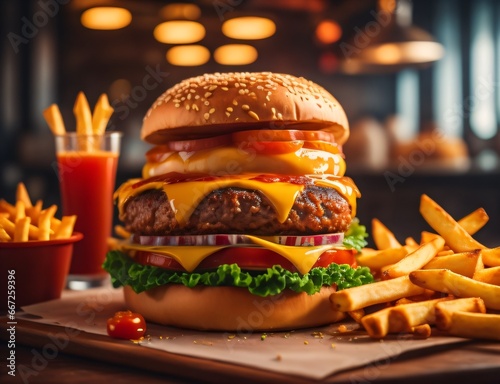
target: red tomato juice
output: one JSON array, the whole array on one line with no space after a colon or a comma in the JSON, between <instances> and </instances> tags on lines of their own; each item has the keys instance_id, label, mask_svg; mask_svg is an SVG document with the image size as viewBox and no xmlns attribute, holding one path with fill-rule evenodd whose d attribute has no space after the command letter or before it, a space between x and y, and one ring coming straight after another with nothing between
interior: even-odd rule
<instances>
[{"instance_id":1,"label":"red tomato juice","mask_svg":"<svg viewBox=\"0 0 500 384\"><path fill-rule=\"evenodd\" d=\"M89 152L76 151L57 153L59 176L63 210L64 215L77 215L75 230L82 233L84 237L81 241L75 244L69 273L74 275L89 274L103 274L107 273L101 268L107 249L107 241L111 234L113 215L113 197L118 159L118 154L110 152L101 151Z\"/></svg>"}]
</instances>

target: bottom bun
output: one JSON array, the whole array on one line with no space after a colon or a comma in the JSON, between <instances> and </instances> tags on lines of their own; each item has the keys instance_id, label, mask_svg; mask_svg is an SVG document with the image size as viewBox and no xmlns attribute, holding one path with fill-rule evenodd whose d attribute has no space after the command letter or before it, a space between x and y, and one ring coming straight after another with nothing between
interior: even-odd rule
<instances>
[{"instance_id":1,"label":"bottom bun","mask_svg":"<svg viewBox=\"0 0 500 384\"><path fill-rule=\"evenodd\" d=\"M231 331L241 333L250 333L255 331L288 330L325 325L336 322L344 318L344 313L333 310L328 297L336 290L332 287L323 287L318 293L311 295L289 291L274 296L264 297L253 295L245 288L229 287L201 287L189 288L182 285L171 284L136 294L128 285L124 287L125 301L130 310L140 313L149 321L165 325L191 329L204 330Z\"/></svg>"}]
</instances>

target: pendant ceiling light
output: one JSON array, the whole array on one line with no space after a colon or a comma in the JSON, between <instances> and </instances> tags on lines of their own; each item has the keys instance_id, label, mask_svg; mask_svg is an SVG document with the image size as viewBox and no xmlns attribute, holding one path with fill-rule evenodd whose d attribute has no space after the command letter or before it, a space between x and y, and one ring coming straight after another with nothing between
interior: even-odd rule
<instances>
[{"instance_id":1,"label":"pendant ceiling light","mask_svg":"<svg viewBox=\"0 0 500 384\"><path fill-rule=\"evenodd\" d=\"M95 7L89 9L82 13L81 20L82 25L89 29L104 30L115 30L123 28L127 26L131 23L132 17L131 12L124 8L114 7Z\"/></svg>"},{"instance_id":2,"label":"pendant ceiling light","mask_svg":"<svg viewBox=\"0 0 500 384\"><path fill-rule=\"evenodd\" d=\"M225 36L235 39L250 40L256 40L268 38L276 33L276 26L274 22L268 18L252 16L244 16L242 17L238 17L225 21L222 26L222 31Z\"/></svg>"},{"instance_id":3,"label":"pendant ceiling light","mask_svg":"<svg viewBox=\"0 0 500 384\"><path fill-rule=\"evenodd\" d=\"M173 20L164 22L156 26L153 33L156 40L162 43L171 44L188 44L197 42L203 39L206 35L206 31L203 25L199 22L187 20Z\"/></svg>"},{"instance_id":4,"label":"pendant ceiling light","mask_svg":"<svg viewBox=\"0 0 500 384\"><path fill-rule=\"evenodd\" d=\"M396 9L391 13L384 11L379 11L378 18L365 26L364 30L358 28L355 37L348 43L341 43L340 47L344 56L341 65L342 71L350 74L394 71L412 66L417 67L427 65L442 58L444 54L444 47L432 37L433 36L424 30L413 25L411 20L412 6L410 0L398 0Z\"/></svg>"}]
</instances>

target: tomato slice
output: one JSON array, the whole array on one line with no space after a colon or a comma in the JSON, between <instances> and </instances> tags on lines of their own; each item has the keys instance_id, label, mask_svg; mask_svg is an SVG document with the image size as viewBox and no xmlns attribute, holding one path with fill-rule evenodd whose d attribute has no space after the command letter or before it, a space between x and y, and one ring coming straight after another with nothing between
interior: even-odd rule
<instances>
[{"instance_id":1,"label":"tomato slice","mask_svg":"<svg viewBox=\"0 0 500 384\"><path fill-rule=\"evenodd\" d=\"M273 155L274 154L280 154L293 153L299 150L303 145L305 141L298 140L293 141L255 141L243 142L239 144L239 148L248 151L252 152L254 151L261 154Z\"/></svg>"},{"instance_id":2,"label":"tomato slice","mask_svg":"<svg viewBox=\"0 0 500 384\"><path fill-rule=\"evenodd\" d=\"M342 154L343 156L342 149L338 144L320 140L313 140L311 141L305 141L303 147L309 149L315 149L325 151L334 154Z\"/></svg>"},{"instance_id":3,"label":"tomato slice","mask_svg":"<svg viewBox=\"0 0 500 384\"><path fill-rule=\"evenodd\" d=\"M291 262L274 252L264 248L254 247L228 247L218 251L203 260L196 269L198 271L214 269L223 264L238 264L242 269L263 270L274 265L280 265L285 269L295 272L298 271ZM168 256L146 251L137 251L135 259L138 263L145 265L150 265L173 271L186 271L177 261ZM313 267L326 267L332 263L341 264L347 264L353 267L357 266L354 250L341 249L325 251L317 260Z\"/></svg>"},{"instance_id":4,"label":"tomato slice","mask_svg":"<svg viewBox=\"0 0 500 384\"><path fill-rule=\"evenodd\" d=\"M261 130L249 130L236 132L232 133L232 138L235 143L250 142L288 141L295 141L299 140L306 141L315 141L317 140L335 143L335 138L333 134L329 132L323 131L291 130L273 130L263 129Z\"/></svg>"},{"instance_id":5,"label":"tomato slice","mask_svg":"<svg viewBox=\"0 0 500 384\"><path fill-rule=\"evenodd\" d=\"M140 314L129 311L120 311L115 313L115 315L107 320L107 331L108 335L115 338L137 340L144 336L146 329L146 323L144 317Z\"/></svg>"},{"instance_id":6,"label":"tomato slice","mask_svg":"<svg viewBox=\"0 0 500 384\"><path fill-rule=\"evenodd\" d=\"M154 147L147 151L145 155L146 157L147 162L154 163L158 163L163 161L171 155L173 151L169 149L166 145L159 145Z\"/></svg>"},{"instance_id":7,"label":"tomato slice","mask_svg":"<svg viewBox=\"0 0 500 384\"><path fill-rule=\"evenodd\" d=\"M166 143L166 147L171 151L182 152L191 152L218 147L222 146L231 145L232 141L230 135L221 135L219 136L211 137L199 139L188 140L170 141Z\"/></svg>"}]
</instances>

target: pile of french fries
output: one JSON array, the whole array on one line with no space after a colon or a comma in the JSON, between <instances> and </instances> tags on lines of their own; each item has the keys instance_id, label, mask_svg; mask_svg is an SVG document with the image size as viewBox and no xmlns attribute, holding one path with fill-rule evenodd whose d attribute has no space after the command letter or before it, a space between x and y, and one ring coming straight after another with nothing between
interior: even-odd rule
<instances>
[{"instance_id":1,"label":"pile of french fries","mask_svg":"<svg viewBox=\"0 0 500 384\"><path fill-rule=\"evenodd\" d=\"M427 195L421 195L420 213L436 233L423 231L419 242L410 237L402 245L390 230L376 218L372 222L372 236L377 249L365 249L358 258L358 263L371 269L377 281L371 284L339 291L329 296L334 310L346 312L364 328L371 337L381 339L393 334L411 333L418 337L427 338L435 332L441 335L451 335L469 338L500 340L500 248L488 248L471 237L490 219L482 207L457 221Z\"/></svg>"},{"instance_id":2,"label":"pile of french fries","mask_svg":"<svg viewBox=\"0 0 500 384\"><path fill-rule=\"evenodd\" d=\"M0 242L25 242L31 240L45 241L46 240L63 239L71 237L73 233L73 229L77 218L76 215L64 216L60 220L55 217L57 206L53 205L47 208L43 209L43 203L40 199L33 205L24 183L19 183L16 190L16 201L14 205L1 198L0 202Z\"/></svg>"},{"instance_id":3,"label":"pile of french fries","mask_svg":"<svg viewBox=\"0 0 500 384\"><path fill-rule=\"evenodd\" d=\"M87 98L83 92L79 92L76 99L73 110L76 120L76 133L79 135L103 135L109 120L114 110L109 103L108 98L106 94L101 94L92 114ZM54 135L64 135L66 131L60 110L57 104L52 104L43 111L43 115L49 127Z\"/></svg>"}]
</instances>

